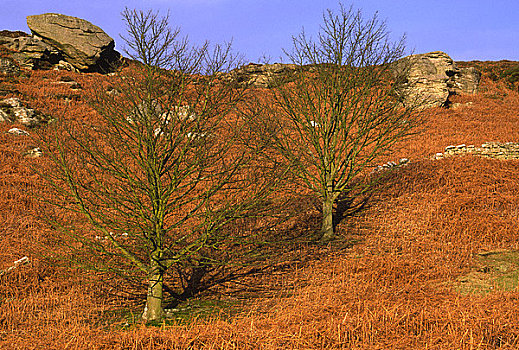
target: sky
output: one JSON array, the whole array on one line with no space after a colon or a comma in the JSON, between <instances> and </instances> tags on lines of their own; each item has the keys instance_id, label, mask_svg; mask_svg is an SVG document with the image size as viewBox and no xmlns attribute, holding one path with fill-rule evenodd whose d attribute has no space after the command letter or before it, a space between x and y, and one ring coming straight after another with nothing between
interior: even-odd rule
<instances>
[{"instance_id":1,"label":"sky","mask_svg":"<svg viewBox=\"0 0 519 350\"><path fill-rule=\"evenodd\" d=\"M213 43L233 42L233 48L244 55L248 62L257 62L266 57L271 62L287 62L282 49L291 49L291 37L299 34L303 28L310 34L317 32L322 21L322 13L328 9L338 10L339 0L87 0L0 0L2 10L0 14L0 29L30 31L26 24L26 16L47 13L60 13L84 19L100 27L116 41L116 49L121 51L125 44L119 36L125 34L125 25L120 14L125 8L157 11L164 16L169 10L171 28L178 27L194 44L208 40ZM519 0L358 0L351 2L344 0L343 4L348 8L351 4L356 9L361 9L366 19L378 11L379 17L385 21L394 41L405 35L408 50L417 53L424 53L434 51L444 51L457 61L480 60L519 60Z\"/></svg>"}]
</instances>

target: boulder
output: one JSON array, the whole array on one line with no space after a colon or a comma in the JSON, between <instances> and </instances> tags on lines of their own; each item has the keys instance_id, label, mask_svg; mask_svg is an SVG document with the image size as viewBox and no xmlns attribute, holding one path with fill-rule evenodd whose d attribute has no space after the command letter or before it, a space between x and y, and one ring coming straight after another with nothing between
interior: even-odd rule
<instances>
[{"instance_id":1,"label":"boulder","mask_svg":"<svg viewBox=\"0 0 519 350\"><path fill-rule=\"evenodd\" d=\"M62 54L65 60L76 68L81 71L97 71L106 72L111 71L114 65L118 65L120 60L120 54L114 50L115 45L114 40L98 27L87 21L79 18L53 13L46 13L48 14L36 15L27 17L27 23L35 37L41 38L42 41L56 49Z\"/></svg>"},{"instance_id":2,"label":"boulder","mask_svg":"<svg viewBox=\"0 0 519 350\"><path fill-rule=\"evenodd\" d=\"M29 149L23 153L23 156L27 158L38 158L42 156L43 156L43 152L40 148L36 147Z\"/></svg>"},{"instance_id":3,"label":"boulder","mask_svg":"<svg viewBox=\"0 0 519 350\"><path fill-rule=\"evenodd\" d=\"M8 130L7 133L20 136L29 136L29 133L21 129L17 128L12 128Z\"/></svg>"},{"instance_id":4,"label":"boulder","mask_svg":"<svg viewBox=\"0 0 519 350\"><path fill-rule=\"evenodd\" d=\"M402 101L406 105L417 105L423 108L435 107L448 105L448 97L453 94L462 93L473 93L477 92L480 77L480 73L473 68L467 68L459 69L451 58L446 53L439 51L423 54L411 55L395 63L395 72L400 73L404 68L406 71L406 83L401 92Z\"/></svg>"}]
</instances>

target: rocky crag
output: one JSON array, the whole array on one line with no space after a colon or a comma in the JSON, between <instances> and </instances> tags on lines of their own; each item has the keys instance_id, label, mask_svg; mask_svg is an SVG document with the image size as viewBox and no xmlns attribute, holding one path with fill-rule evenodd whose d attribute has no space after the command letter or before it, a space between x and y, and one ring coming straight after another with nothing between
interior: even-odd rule
<instances>
[{"instance_id":1,"label":"rocky crag","mask_svg":"<svg viewBox=\"0 0 519 350\"><path fill-rule=\"evenodd\" d=\"M406 84L402 92L403 103L407 105L418 105L423 108L444 106L448 106L449 102L449 96L462 93L467 94L473 94L477 92L481 75L474 67L458 68L454 61L445 53L440 51L407 56L395 64L396 70L406 66L408 70L406 73L407 78Z\"/></svg>"},{"instance_id":2,"label":"rocky crag","mask_svg":"<svg viewBox=\"0 0 519 350\"><path fill-rule=\"evenodd\" d=\"M296 70L296 65L292 64L283 64L279 63L269 64L262 64L250 63L234 70L225 76L227 79L231 79L238 84L262 88L267 88L272 87L274 81L278 81L283 78L288 78Z\"/></svg>"},{"instance_id":3,"label":"rocky crag","mask_svg":"<svg viewBox=\"0 0 519 350\"><path fill-rule=\"evenodd\" d=\"M0 31L0 46L2 50L2 57L0 61L0 71L9 74L16 74L15 65L29 69L55 69L73 70L83 72L96 72L107 73L112 71L120 64L121 56L114 48L116 43L102 29L83 19L59 14L50 13L27 17L27 23L33 35L18 32Z\"/></svg>"},{"instance_id":4,"label":"rocky crag","mask_svg":"<svg viewBox=\"0 0 519 350\"><path fill-rule=\"evenodd\" d=\"M25 105L20 99L16 98L9 98L0 100L0 122L16 122L20 123L25 126L30 127L35 127L43 125L48 123L52 118L51 118L36 110Z\"/></svg>"},{"instance_id":5,"label":"rocky crag","mask_svg":"<svg viewBox=\"0 0 519 350\"><path fill-rule=\"evenodd\" d=\"M473 94L477 92L481 75L474 67L458 68L454 61L444 52L437 51L429 53L409 56L404 58L395 64L395 71L399 71L402 67L407 66L405 87L402 91L402 102L407 105L416 104L423 108L449 106L449 96L462 93L467 94ZM294 73L296 66L292 64L256 64L252 63L234 70L226 77L238 83L260 88L267 88L272 87L274 81L290 80L290 75ZM307 70L313 70L310 65Z\"/></svg>"}]
</instances>

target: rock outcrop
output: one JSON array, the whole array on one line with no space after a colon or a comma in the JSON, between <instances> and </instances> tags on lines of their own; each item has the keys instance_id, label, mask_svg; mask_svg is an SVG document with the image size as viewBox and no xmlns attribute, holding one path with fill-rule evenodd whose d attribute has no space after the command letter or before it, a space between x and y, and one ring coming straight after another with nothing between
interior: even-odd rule
<instances>
[{"instance_id":1,"label":"rock outcrop","mask_svg":"<svg viewBox=\"0 0 519 350\"><path fill-rule=\"evenodd\" d=\"M48 14L36 15L27 17L27 23L33 34L38 37L45 43L58 50L64 56L65 60L76 68L81 71L90 71L109 70L110 66L117 63L121 56L114 50L115 44L114 40L98 27L87 21L79 18L53 13Z\"/></svg>"},{"instance_id":2,"label":"rock outcrop","mask_svg":"<svg viewBox=\"0 0 519 350\"><path fill-rule=\"evenodd\" d=\"M406 68L407 81L406 86L402 91L402 95L403 103L407 105L418 105L423 108L442 106L448 105L448 97L453 94L466 93L474 94L477 91L481 74L473 67L459 69L451 58L446 53L439 51L424 54L420 54L408 56L397 62L395 66L397 73Z\"/></svg>"},{"instance_id":3,"label":"rock outcrop","mask_svg":"<svg viewBox=\"0 0 519 350\"><path fill-rule=\"evenodd\" d=\"M407 82L402 92L402 100L405 105L417 104L424 108L448 105L448 99L450 95L464 93L472 94L477 92L481 75L474 67L464 68L458 68L453 60L444 52L439 51L429 53L409 56L395 63L395 72L402 73L404 68ZM295 73L296 66L292 64L258 64L250 63L223 76L241 85L265 88L273 87L275 81L289 81L291 75ZM313 67L309 66L307 70L312 71Z\"/></svg>"},{"instance_id":4,"label":"rock outcrop","mask_svg":"<svg viewBox=\"0 0 519 350\"><path fill-rule=\"evenodd\" d=\"M6 99L0 100L0 122L18 122L28 127L36 127L47 123L52 119L40 112L34 109L26 107L18 98L8 98Z\"/></svg>"},{"instance_id":5,"label":"rock outcrop","mask_svg":"<svg viewBox=\"0 0 519 350\"><path fill-rule=\"evenodd\" d=\"M454 81L454 87L453 89L455 93L460 93L475 94L478 90L479 84L481 77L481 73L473 67L468 67L466 68L460 68L459 71L455 76Z\"/></svg>"},{"instance_id":6,"label":"rock outcrop","mask_svg":"<svg viewBox=\"0 0 519 350\"><path fill-rule=\"evenodd\" d=\"M103 30L87 21L79 18L57 14L44 14L27 17L27 23L33 34L31 35L18 31L14 32L5 30L0 31L0 46L3 55L0 64L0 72L6 71L10 74L16 70L7 60L14 60L19 67L30 69L56 69L73 71L110 73L121 64L121 55L114 50L115 42Z\"/></svg>"},{"instance_id":7,"label":"rock outcrop","mask_svg":"<svg viewBox=\"0 0 519 350\"><path fill-rule=\"evenodd\" d=\"M295 70L296 66L292 64L282 64L278 63L270 64L259 64L251 63L232 71L228 77L238 84L264 88L271 87L273 83L276 79L289 77Z\"/></svg>"},{"instance_id":8,"label":"rock outcrop","mask_svg":"<svg viewBox=\"0 0 519 350\"><path fill-rule=\"evenodd\" d=\"M23 36L16 37L8 36L0 36L0 45L11 52L8 58L15 60L21 67L29 69L50 69L61 60L63 59L61 53L55 48L45 43L37 37Z\"/></svg>"},{"instance_id":9,"label":"rock outcrop","mask_svg":"<svg viewBox=\"0 0 519 350\"><path fill-rule=\"evenodd\" d=\"M0 74L2 74L8 76L15 76L19 75L21 71L19 66L13 58L9 57L0 57Z\"/></svg>"}]
</instances>

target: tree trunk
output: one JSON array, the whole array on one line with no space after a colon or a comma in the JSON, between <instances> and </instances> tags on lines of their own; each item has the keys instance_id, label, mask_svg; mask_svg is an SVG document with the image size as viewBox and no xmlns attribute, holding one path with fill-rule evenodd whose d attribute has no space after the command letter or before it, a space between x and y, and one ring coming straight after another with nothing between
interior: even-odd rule
<instances>
[{"instance_id":1,"label":"tree trunk","mask_svg":"<svg viewBox=\"0 0 519 350\"><path fill-rule=\"evenodd\" d=\"M323 200L322 224L321 233L322 235L320 241L322 243L326 243L333 239L334 235L333 218L333 199L329 197Z\"/></svg>"},{"instance_id":2,"label":"tree trunk","mask_svg":"<svg viewBox=\"0 0 519 350\"><path fill-rule=\"evenodd\" d=\"M163 271L159 267L157 262L152 260L152 263L156 266L153 266L152 271L150 275L149 282L146 305L143 313L142 318L147 321L159 321L163 319L165 314L162 304L163 300Z\"/></svg>"}]
</instances>

